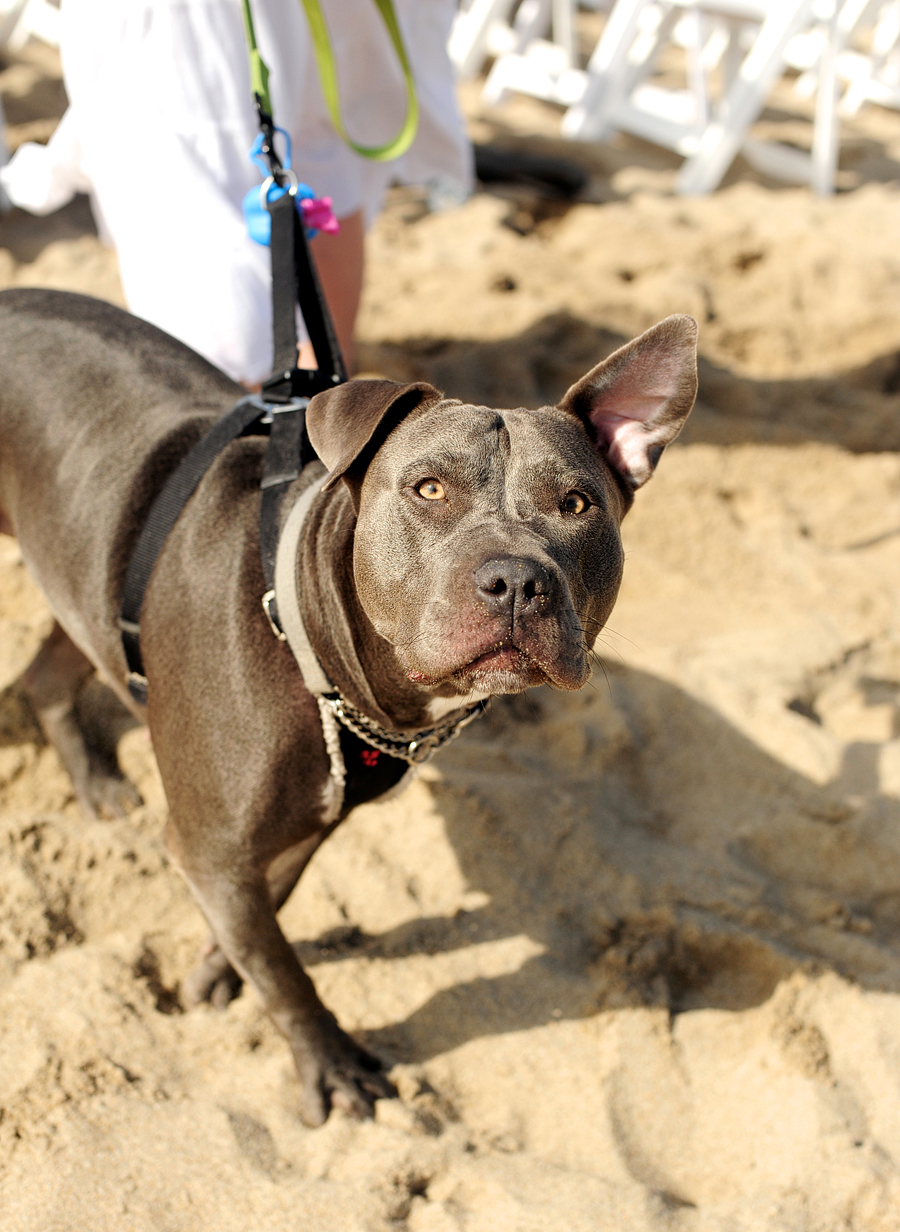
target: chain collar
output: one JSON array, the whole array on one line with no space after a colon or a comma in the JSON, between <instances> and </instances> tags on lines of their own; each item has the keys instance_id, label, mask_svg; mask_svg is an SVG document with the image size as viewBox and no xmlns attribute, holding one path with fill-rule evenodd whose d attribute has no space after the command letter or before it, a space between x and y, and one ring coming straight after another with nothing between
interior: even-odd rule
<instances>
[{"instance_id":1,"label":"chain collar","mask_svg":"<svg viewBox=\"0 0 900 1232\"><path fill-rule=\"evenodd\" d=\"M338 722L363 741L379 751L413 765L421 765L428 761L436 751L458 735L461 731L484 711L484 704L479 702L467 708L461 717L416 732L412 739L402 734L387 731L354 707L340 692L321 696L321 702L328 706Z\"/></svg>"}]
</instances>

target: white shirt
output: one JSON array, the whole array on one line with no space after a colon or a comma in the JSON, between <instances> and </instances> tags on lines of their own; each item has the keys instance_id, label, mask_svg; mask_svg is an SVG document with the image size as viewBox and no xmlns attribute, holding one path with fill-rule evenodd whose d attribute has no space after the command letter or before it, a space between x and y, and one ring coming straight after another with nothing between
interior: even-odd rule
<instances>
[{"instance_id":1,"label":"white shirt","mask_svg":"<svg viewBox=\"0 0 900 1232\"><path fill-rule=\"evenodd\" d=\"M69 107L47 147L24 144L0 174L11 201L38 214L56 210L76 192L90 192L100 233L117 248L124 291L132 311L186 342L233 377L253 383L268 375L271 367L270 252L248 239L241 210L242 197L263 178L246 156L258 130L250 94L249 65L239 0L62 0L61 50ZM307 22L300 0L251 0L259 49L270 70L269 86L276 123L292 134L294 170L320 196L330 196L338 218L362 209L371 222L391 181L422 182L445 177L467 187L472 183L471 156L456 103L446 43L455 7L453 0L394 0L421 103L417 140L401 159L382 164L358 156L334 132L321 92ZM406 111L405 87L396 56L373 0L321 0L336 59L344 125L355 141L372 146L392 138L400 128Z\"/></svg>"}]
</instances>

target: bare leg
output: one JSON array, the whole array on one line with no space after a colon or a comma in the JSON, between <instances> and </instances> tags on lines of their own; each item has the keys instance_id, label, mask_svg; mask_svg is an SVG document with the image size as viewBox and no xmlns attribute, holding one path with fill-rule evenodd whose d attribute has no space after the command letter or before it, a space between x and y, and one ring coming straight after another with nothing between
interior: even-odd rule
<instances>
[{"instance_id":1,"label":"bare leg","mask_svg":"<svg viewBox=\"0 0 900 1232\"><path fill-rule=\"evenodd\" d=\"M74 644L57 622L23 677L23 684L36 710L45 734L56 750L71 779L76 798L83 812L89 817L122 817L141 802L138 791L122 774L116 762L92 745L79 724L74 707L76 695L94 672L93 665Z\"/></svg>"},{"instance_id":2,"label":"bare leg","mask_svg":"<svg viewBox=\"0 0 900 1232\"><path fill-rule=\"evenodd\" d=\"M311 249L348 371L352 373L354 365L354 329L361 296L364 268L365 232L362 212L358 211L340 220L341 231L333 236L322 232L312 241ZM317 364L312 344L307 340L298 344L298 364L300 368L315 369ZM261 392L261 382L253 385L244 382L245 388L254 393Z\"/></svg>"},{"instance_id":3,"label":"bare leg","mask_svg":"<svg viewBox=\"0 0 900 1232\"><path fill-rule=\"evenodd\" d=\"M339 220L341 229L337 234L320 233L312 242L311 249L348 370L352 371L354 362L354 329L359 306L363 282L365 237L363 215L360 210L353 214ZM300 350L300 367L315 367L315 359L310 343L302 343Z\"/></svg>"}]
</instances>

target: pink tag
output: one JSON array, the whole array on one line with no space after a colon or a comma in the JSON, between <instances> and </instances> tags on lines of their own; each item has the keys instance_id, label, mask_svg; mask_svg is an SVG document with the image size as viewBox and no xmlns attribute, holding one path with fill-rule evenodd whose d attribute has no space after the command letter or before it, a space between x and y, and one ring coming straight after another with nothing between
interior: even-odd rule
<instances>
[{"instance_id":1,"label":"pink tag","mask_svg":"<svg viewBox=\"0 0 900 1232\"><path fill-rule=\"evenodd\" d=\"M302 206L305 226L331 234L339 232L341 226L332 211L332 199L328 197L321 198L303 199Z\"/></svg>"}]
</instances>

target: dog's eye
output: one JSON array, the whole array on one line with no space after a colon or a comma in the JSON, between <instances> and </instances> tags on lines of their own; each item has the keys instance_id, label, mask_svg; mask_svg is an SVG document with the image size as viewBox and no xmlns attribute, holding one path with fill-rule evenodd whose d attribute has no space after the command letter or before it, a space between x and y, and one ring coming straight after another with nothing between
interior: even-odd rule
<instances>
[{"instance_id":1,"label":"dog's eye","mask_svg":"<svg viewBox=\"0 0 900 1232\"><path fill-rule=\"evenodd\" d=\"M437 480L433 478L428 478L420 483L417 487L418 494L427 500L441 500L445 498L445 491L442 484Z\"/></svg>"},{"instance_id":2,"label":"dog's eye","mask_svg":"<svg viewBox=\"0 0 900 1232\"><path fill-rule=\"evenodd\" d=\"M577 491L570 491L563 499L560 505L561 511L568 514L579 514L583 512L588 508L590 503L587 497Z\"/></svg>"}]
</instances>

